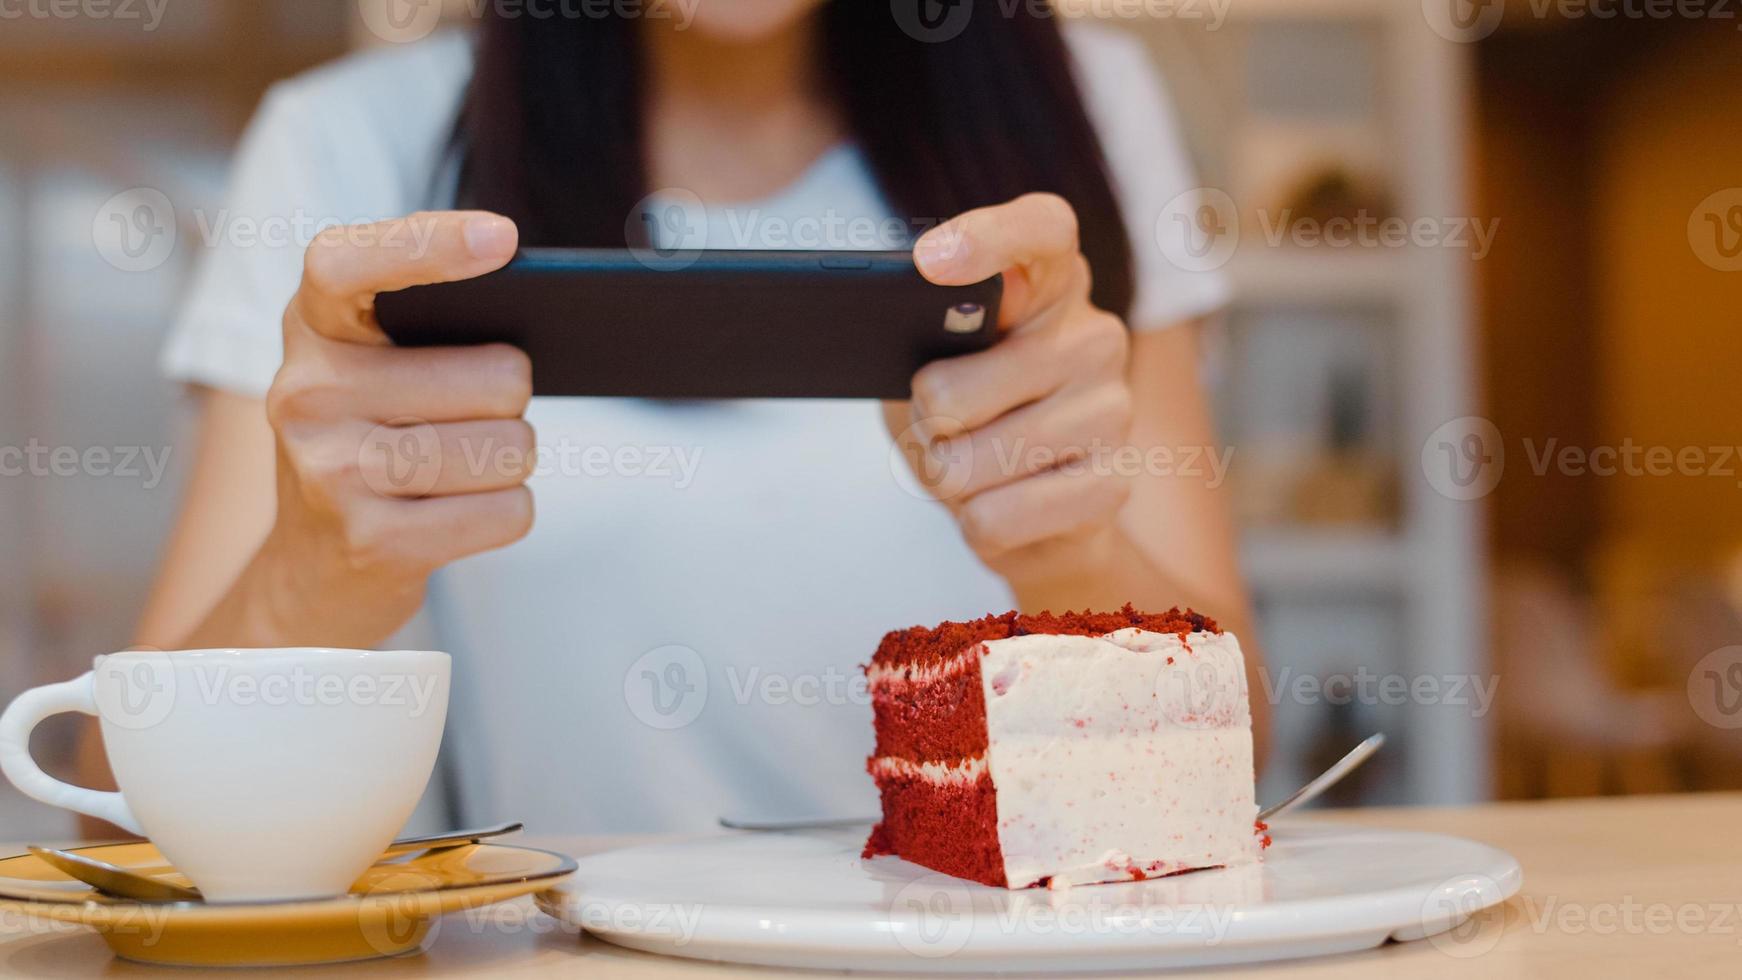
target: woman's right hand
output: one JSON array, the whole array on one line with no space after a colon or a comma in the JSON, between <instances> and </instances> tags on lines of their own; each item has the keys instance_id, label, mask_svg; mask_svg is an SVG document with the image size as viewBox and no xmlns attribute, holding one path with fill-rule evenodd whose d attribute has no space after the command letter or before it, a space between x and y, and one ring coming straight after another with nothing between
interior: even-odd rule
<instances>
[{"instance_id":1,"label":"woman's right hand","mask_svg":"<svg viewBox=\"0 0 1742 980\"><path fill-rule=\"evenodd\" d=\"M384 640L418 610L429 573L456 559L512 543L529 533L535 512L527 481L537 459L533 430L523 417L531 395L531 361L511 345L412 349L394 348L374 319L374 298L379 292L478 276L502 267L517 250L518 230L507 218L480 212L447 212L326 230L307 249L303 279L283 318L284 361L265 400L278 454L276 523L246 574L254 590L264 590L277 642L367 646Z\"/></svg>"}]
</instances>

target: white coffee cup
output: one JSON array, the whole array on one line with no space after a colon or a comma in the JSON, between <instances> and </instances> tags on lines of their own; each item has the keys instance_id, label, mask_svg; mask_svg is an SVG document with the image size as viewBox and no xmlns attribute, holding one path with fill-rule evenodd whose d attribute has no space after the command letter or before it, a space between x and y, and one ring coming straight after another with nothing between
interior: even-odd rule
<instances>
[{"instance_id":1,"label":"white coffee cup","mask_svg":"<svg viewBox=\"0 0 1742 980\"><path fill-rule=\"evenodd\" d=\"M0 714L0 770L20 791L44 803L100 818L148 838L215 903L299 899L341 895L380 854L414 810L432 771L447 713L451 660L441 652L287 648L124 652L97 657L92 670L73 680L25 691ZM29 734L43 719L66 711L95 715L120 792L102 792L63 783L45 774L29 755Z\"/></svg>"}]
</instances>

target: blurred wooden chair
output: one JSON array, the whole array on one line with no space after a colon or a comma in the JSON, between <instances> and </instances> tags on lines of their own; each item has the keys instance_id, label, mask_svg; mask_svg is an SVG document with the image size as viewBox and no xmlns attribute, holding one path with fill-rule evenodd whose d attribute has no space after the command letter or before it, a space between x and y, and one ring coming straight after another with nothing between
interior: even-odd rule
<instances>
[{"instance_id":1,"label":"blurred wooden chair","mask_svg":"<svg viewBox=\"0 0 1742 980\"><path fill-rule=\"evenodd\" d=\"M1603 621L1593 600L1578 594L1561 575L1541 565L1517 563L1498 568L1492 585L1497 667L1500 672L1500 787L1503 797L1519 798L1675 791L1684 787L1678 763L1678 747L1687 741L1690 715L1680 690L1627 690L1616 683L1604 662Z\"/></svg>"}]
</instances>

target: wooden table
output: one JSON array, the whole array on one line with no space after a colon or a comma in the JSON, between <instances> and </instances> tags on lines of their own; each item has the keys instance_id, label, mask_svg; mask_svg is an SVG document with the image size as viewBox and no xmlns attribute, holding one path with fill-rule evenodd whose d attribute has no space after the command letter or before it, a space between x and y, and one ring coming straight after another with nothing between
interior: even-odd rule
<instances>
[{"instance_id":1,"label":"wooden table","mask_svg":"<svg viewBox=\"0 0 1742 980\"><path fill-rule=\"evenodd\" d=\"M1456 943L1415 942L1325 959L1281 963L1213 974L1346 980L1430 977L1545 978L1742 977L1742 793L1502 804L1450 809L1377 809L1320 812L1306 819L1451 833L1490 842L1516 855L1526 871L1522 893ZM669 959L620 949L566 929L531 909L529 902L483 924L449 915L425 955L328 968L241 972L246 977L489 977L675 980L806 974ZM15 921L0 921L0 977L171 976L178 972L115 960L94 932L31 928ZM621 839L553 838L535 842L579 855L609 848ZM217 977L217 971L193 971L189 976Z\"/></svg>"}]
</instances>

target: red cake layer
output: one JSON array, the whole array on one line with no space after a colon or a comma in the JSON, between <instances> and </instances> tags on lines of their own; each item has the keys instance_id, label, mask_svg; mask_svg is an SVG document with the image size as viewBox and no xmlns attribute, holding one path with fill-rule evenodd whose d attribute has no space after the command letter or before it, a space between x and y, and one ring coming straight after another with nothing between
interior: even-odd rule
<instances>
[{"instance_id":1,"label":"red cake layer","mask_svg":"<svg viewBox=\"0 0 1742 980\"><path fill-rule=\"evenodd\" d=\"M983 755L987 747L985 705L979 661L975 656L965 668L925 684L873 685L871 689L876 740L876 755L897 757L917 762L954 762Z\"/></svg>"},{"instance_id":2,"label":"red cake layer","mask_svg":"<svg viewBox=\"0 0 1742 980\"><path fill-rule=\"evenodd\" d=\"M861 856L868 858L890 853L942 873L998 887L1007 887L998 836L994 786L989 773L982 772L976 779L935 782L912 776L878 777L884 820L874 828Z\"/></svg>"},{"instance_id":3,"label":"red cake layer","mask_svg":"<svg viewBox=\"0 0 1742 980\"><path fill-rule=\"evenodd\" d=\"M872 659L872 665L886 668L938 666L955 658L971 644L1029 634L1102 636L1126 628L1186 636L1194 632L1222 632L1214 619L1176 607L1158 615L1139 612L1127 603L1120 611L1111 613L1069 612L1058 616L1046 611L1036 616L1010 612L964 623L946 622L931 628L917 626L887 633Z\"/></svg>"}]
</instances>

